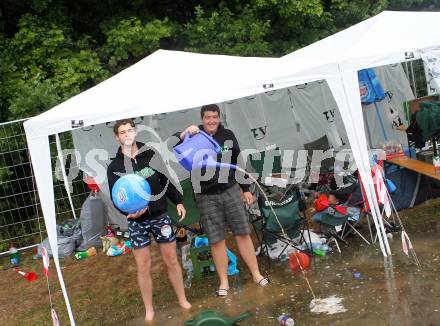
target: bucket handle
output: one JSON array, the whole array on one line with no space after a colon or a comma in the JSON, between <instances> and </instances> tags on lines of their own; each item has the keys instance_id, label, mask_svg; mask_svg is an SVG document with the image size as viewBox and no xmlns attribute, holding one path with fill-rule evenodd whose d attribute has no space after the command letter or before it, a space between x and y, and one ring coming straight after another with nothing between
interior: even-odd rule
<instances>
[{"instance_id":1,"label":"bucket handle","mask_svg":"<svg viewBox=\"0 0 440 326\"><path fill-rule=\"evenodd\" d=\"M214 140L212 136L208 135L207 133L202 130L201 130L198 132L210 141L214 146L217 153L221 151L221 148L219 144ZM192 135L188 132L187 132L183 140L183 143L187 142L190 138L196 135L197 134Z\"/></svg>"}]
</instances>

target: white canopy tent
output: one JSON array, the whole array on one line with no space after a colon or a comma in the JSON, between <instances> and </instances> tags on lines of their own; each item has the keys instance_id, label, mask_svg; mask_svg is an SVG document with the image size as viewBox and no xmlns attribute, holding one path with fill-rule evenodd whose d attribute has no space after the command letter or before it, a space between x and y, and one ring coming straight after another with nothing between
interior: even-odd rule
<instances>
[{"instance_id":1,"label":"white canopy tent","mask_svg":"<svg viewBox=\"0 0 440 326\"><path fill-rule=\"evenodd\" d=\"M340 111L360 174L366 188L366 193L377 226L383 230L371 176L357 77L359 69L418 59L421 53L440 46L440 13L412 13L384 12L372 18L280 59L246 58L186 53L160 50L122 72L25 123L25 129L40 201L59 279L72 326L74 320L58 260L54 195L48 136L71 130L78 127L84 127L124 118L171 112L210 103L217 103L317 80L326 80ZM386 237L379 237L383 254L387 256L390 252ZM169 89L173 91L170 97Z\"/></svg>"},{"instance_id":2,"label":"white canopy tent","mask_svg":"<svg viewBox=\"0 0 440 326\"><path fill-rule=\"evenodd\" d=\"M234 132L242 150L254 152L265 151L264 163L267 173L271 173L277 155L283 171L289 171L295 164L299 168L298 156L305 144L325 137L329 143L329 147L338 152L350 147L341 116L329 87L324 80L284 88L234 100L218 103L221 111L221 119L224 126ZM119 147L113 136L113 122L83 128L79 128L72 131L74 151L70 151L75 164L71 164L67 178L67 184L77 178L80 171L86 176L92 176L100 188L100 197L106 205L110 224L115 224L124 229L128 228L126 218L115 209L111 202L105 170ZM375 68L379 80L384 90L392 94L392 99L378 103L382 112L383 126L392 139L406 146L408 141L405 133L392 129L396 113L390 111L390 106L398 112L403 102L415 98L401 64L396 64ZM172 112L140 117L136 117L134 121L142 132L137 135L138 140L156 147L169 140L169 136L200 119L200 107ZM380 148L384 138L376 112L368 106L364 106L365 125L370 131L368 135L371 148ZM183 181L189 177L189 173L176 162L174 162L172 153L168 152L170 167L176 173L179 180ZM292 182L298 182L307 176L301 172L291 174ZM402 107L399 117L403 119L404 115ZM261 176L264 181L266 176L263 171ZM69 155L64 152L64 160ZM72 165L80 167L75 170ZM170 90L169 97L174 93ZM247 161L249 156L243 157Z\"/></svg>"}]
</instances>

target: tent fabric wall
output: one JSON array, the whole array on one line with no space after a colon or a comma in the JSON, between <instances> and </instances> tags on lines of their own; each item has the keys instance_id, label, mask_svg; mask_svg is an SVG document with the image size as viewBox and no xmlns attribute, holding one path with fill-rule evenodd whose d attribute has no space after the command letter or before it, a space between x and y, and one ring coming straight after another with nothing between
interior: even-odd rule
<instances>
[{"instance_id":1,"label":"tent fabric wall","mask_svg":"<svg viewBox=\"0 0 440 326\"><path fill-rule=\"evenodd\" d=\"M89 126L128 117L150 115L197 107L209 103L218 103L318 80L326 80L340 111L354 157L361 176L377 227L382 231L379 235L380 245L383 255L387 256L390 251L381 222L370 170L365 132L356 71L361 69L386 65L420 58L421 51L428 52L440 48L440 14L423 12L384 12L280 59L243 58L164 51L159 51L102 83L82 93L46 112L25 122L25 130L44 217L53 251L58 274L68 311L71 324L75 324L57 258L56 233L52 232L56 222L48 137L49 135L72 130L77 126Z\"/></svg>"},{"instance_id":2,"label":"tent fabric wall","mask_svg":"<svg viewBox=\"0 0 440 326\"><path fill-rule=\"evenodd\" d=\"M377 102L384 125L384 127L389 139L396 141L404 146L408 145L406 133L397 130L393 127L393 121L397 119L396 114L400 118L403 123L407 123L403 110L402 103L414 98L409 82L401 64L394 64L383 67L377 67L374 69L379 80L385 92L390 92L392 96L391 100L386 96L384 100ZM373 103L369 105L362 105L366 119L365 123L371 137L370 148L380 148L385 141ZM396 111L393 116L390 111L390 105Z\"/></svg>"},{"instance_id":3,"label":"tent fabric wall","mask_svg":"<svg viewBox=\"0 0 440 326\"><path fill-rule=\"evenodd\" d=\"M344 145L339 148L349 147L348 140L343 122L335 101L325 80L313 82L224 102L219 104L222 114L222 119L226 126L234 131L240 143L241 149L254 149L262 151L269 147L277 147L281 149L303 149L303 144L317 139L326 134L330 140L336 130L336 136ZM114 138L113 131L113 123L108 123L77 129L72 131L74 146L81 169L88 175L94 176L102 191L104 200L109 209L110 222L126 230L127 224L126 219L115 209L110 201L107 187L106 174L106 167L118 149L118 145ZM136 118L134 123L144 126L150 126L164 140L185 127L200 122L199 107L197 108ZM385 89L394 93L392 106L401 110L399 103L413 97L408 81L400 64L376 68L377 75ZM366 124L370 129L376 144L383 142L379 131L374 111L368 106L363 109L369 113ZM155 141L156 137L147 132L140 129L139 140L143 142ZM174 166L180 181L189 177L188 172L179 166ZM386 124L388 133L398 133L394 139L405 133L392 130L390 121ZM385 113L389 112L388 105L380 107ZM96 149L104 150L96 152L96 156L92 155ZM400 142L406 145L406 137ZM384 118L389 116L383 113ZM338 147L333 143L334 148Z\"/></svg>"}]
</instances>

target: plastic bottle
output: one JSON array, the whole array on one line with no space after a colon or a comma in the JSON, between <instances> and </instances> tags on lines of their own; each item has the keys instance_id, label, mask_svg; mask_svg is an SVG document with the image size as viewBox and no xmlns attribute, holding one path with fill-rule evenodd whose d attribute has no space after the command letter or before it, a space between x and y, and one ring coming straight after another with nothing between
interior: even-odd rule
<instances>
[{"instance_id":1,"label":"plastic bottle","mask_svg":"<svg viewBox=\"0 0 440 326\"><path fill-rule=\"evenodd\" d=\"M10 261L11 265L15 266L19 266L20 264L20 255L17 249L12 244L9 250L10 257Z\"/></svg>"},{"instance_id":2,"label":"plastic bottle","mask_svg":"<svg viewBox=\"0 0 440 326\"><path fill-rule=\"evenodd\" d=\"M440 175L440 160L439 156L434 156L433 158L433 162L435 173L436 175Z\"/></svg>"},{"instance_id":3,"label":"plastic bottle","mask_svg":"<svg viewBox=\"0 0 440 326\"><path fill-rule=\"evenodd\" d=\"M193 274L193 269L192 262L190 265L189 263L186 270L187 276L184 282L184 287L187 288L191 288L192 284Z\"/></svg>"},{"instance_id":4,"label":"plastic bottle","mask_svg":"<svg viewBox=\"0 0 440 326\"><path fill-rule=\"evenodd\" d=\"M290 316L284 313L278 317L279 325L292 326L296 325L295 324L294 319Z\"/></svg>"},{"instance_id":5,"label":"plastic bottle","mask_svg":"<svg viewBox=\"0 0 440 326\"><path fill-rule=\"evenodd\" d=\"M318 249L328 252L330 248L329 247L327 244L321 244L320 248Z\"/></svg>"},{"instance_id":6,"label":"plastic bottle","mask_svg":"<svg viewBox=\"0 0 440 326\"><path fill-rule=\"evenodd\" d=\"M192 261L190 258L190 244L188 244L181 247L182 255L182 265L185 270L186 270L186 274L187 276L184 282L184 287L186 288L190 288L192 284L193 274L193 266Z\"/></svg>"},{"instance_id":7,"label":"plastic bottle","mask_svg":"<svg viewBox=\"0 0 440 326\"><path fill-rule=\"evenodd\" d=\"M319 256L326 256L326 251L319 249L315 249L314 248L313 253Z\"/></svg>"},{"instance_id":8,"label":"plastic bottle","mask_svg":"<svg viewBox=\"0 0 440 326\"><path fill-rule=\"evenodd\" d=\"M97 254L96 248L95 247L91 247L86 251L77 252L75 255L75 258L79 260L82 259L84 259L88 257L93 256Z\"/></svg>"}]
</instances>

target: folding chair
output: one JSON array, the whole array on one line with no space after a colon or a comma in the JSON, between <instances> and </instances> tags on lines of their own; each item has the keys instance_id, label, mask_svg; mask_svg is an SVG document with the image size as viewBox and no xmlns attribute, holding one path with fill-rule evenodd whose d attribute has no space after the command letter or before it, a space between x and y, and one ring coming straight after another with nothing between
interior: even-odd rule
<instances>
[{"instance_id":1,"label":"folding chair","mask_svg":"<svg viewBox=\"0 0 440 326\"><path fill-rule=\"evenodd\" d=\"M372 243L367 240L365 236L361 234L357 228L365 218L367 221L369 230L370 230L371 239L373 239L368 212L363 209L364 202L359 183L355 183L342 190L340 195L343 195L343 191L345 191L347 196L345 203L336 205L328 205L314 215L312 219L320 225L320 228L325 227L325 235L338 239L347 244L346 238L351 234L354 234L360 237L368 246Z\"/></svg>"},{"instance_id":2,"label":"folding chair","mask_svg":"<svg viewBox=\"0 0 440 326\"><path fill-rule=\"evenodd\" d=\"M185 207L186 211L186 215L185 219L179 222L180 217L178 216L176 211L175 206L171 201L169 201L170 209L167 211L170 217L175 228L174 232L177 234L181 228L183 228L197 235L203 235L203 228L200 222L200 213L196 205L193 191L190 178L189 178L182 181L181 182L183 193L183 203Z\"/></svg>"},{"instance_id":3,"label":"folding chair","mask_svg":"<svg viewBox=\"0 0 440 326\"><path fill-rule=\"evenodd\" d=\"M324 152L331 148L328 139L326 135L325 135L311 142L304 144L304 149L308 151L307 159L308 173L312 177L308 179L318 184L318 187L331 181L333 175L334 169L335 158L333 157L325 159L318 163L320 165L314 166L312 160L313 156L313 152L316 150L320 150ZM311 175L313 171L314 173L318 172L320 175Z\"/></svg>"},{"instance_id":4,"label":"folding chair","mask_svg":"<svg viewBox=\"0 0 440 326\"><path fill-rule=\"evenodd\" d=\"M305 251L300 245L305 241L304 232L309 232L307 219L301 215L303 209L299 192L297 187L292 186L284 193L270 193L270 188L265 187L269 193L268 197L276 215L274 215L269 205L262 194L258 194L257 198L260 215L253 215L254 218L251 221L257 235L261 249L260 254L265 253L268 257L268 263L270 267L269 248L270 245L278 241L283 243L284 247L278 256L279 259L290 245L298 250ZM262 235L260 239L258 236L258 230Z\"/></svg>"}]
</instances>

